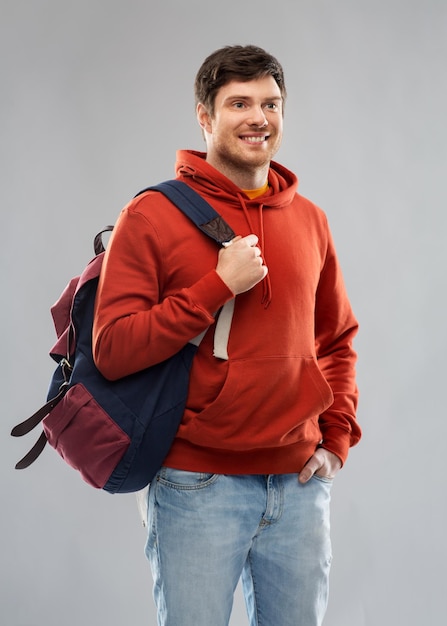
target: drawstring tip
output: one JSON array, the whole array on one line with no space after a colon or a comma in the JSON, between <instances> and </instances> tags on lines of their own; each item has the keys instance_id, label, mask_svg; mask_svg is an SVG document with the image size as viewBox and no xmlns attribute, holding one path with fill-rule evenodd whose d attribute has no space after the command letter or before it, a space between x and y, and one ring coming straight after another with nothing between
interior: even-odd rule
<instances>
[{"instance_id":1,"label":"drawstring tip","mask_svg":"<svg viewBox=\"0 0 447 626\"><path fill-rule=\"evenodd\" d=\"M264 309L267 309L269 306L271 302L271 298L270 298L266 295L264 296L263 296L261 300L261 304L263 305Z\"/></svg>"}]
</instances>

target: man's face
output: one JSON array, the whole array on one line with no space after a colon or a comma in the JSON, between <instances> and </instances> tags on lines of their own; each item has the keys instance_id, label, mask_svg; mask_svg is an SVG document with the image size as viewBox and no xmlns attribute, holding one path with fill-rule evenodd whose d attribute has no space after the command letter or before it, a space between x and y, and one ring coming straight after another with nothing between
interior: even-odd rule
<instances>
[{"instance_id":1,"label":"man's face","mask_svg":"<svg viewBox=\"0 0 447 626\"><path fill-rule=\"evenodd\" d=\"M204 132L207 145L207 160L218 169L224 171L237 169L247 171L265 170L280 147L283 129L283 103L279 86L271 75L263 78L245 82L233 81L223 86L216 96L213 116L200 103L197 110L199 122Z\"/></svg>"}]
</instances>

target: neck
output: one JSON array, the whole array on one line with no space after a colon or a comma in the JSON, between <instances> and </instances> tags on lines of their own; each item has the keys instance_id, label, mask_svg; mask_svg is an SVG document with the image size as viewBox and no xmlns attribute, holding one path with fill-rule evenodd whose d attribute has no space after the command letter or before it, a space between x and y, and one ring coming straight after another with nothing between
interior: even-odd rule
<instances>
[{"instance_id":1,"label":"neck","mask_svg":"<svg viewBox=\"0 0 447 626\"><path fill-rule=\"evenodd\" d=\"M224 162L218 160L207 155L206 161L219 171L241 189L257 189L261 187L265 184L268 177L270 163L261 166L250 168L246 166L236 164L232 164L226 161Z\"/></svg>"}]
</instances>

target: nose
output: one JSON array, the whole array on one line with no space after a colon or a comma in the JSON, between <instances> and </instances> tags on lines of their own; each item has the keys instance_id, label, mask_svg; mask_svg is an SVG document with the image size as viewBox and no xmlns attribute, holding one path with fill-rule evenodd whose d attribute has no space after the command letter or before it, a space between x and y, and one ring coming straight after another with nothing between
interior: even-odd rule
<instances>
[{"instance_id":1,"label":"nose","mask_svg":"<svg viewBox=\"0 0 447 626\"><path fill-rule=\"evenodd\" d=\"M266 127L268 125L268 121L264 111L262 107L257 107L252 110L252 114L250 122L250 124L256 126L260 128Z\"/></svg>"}]
</instances>

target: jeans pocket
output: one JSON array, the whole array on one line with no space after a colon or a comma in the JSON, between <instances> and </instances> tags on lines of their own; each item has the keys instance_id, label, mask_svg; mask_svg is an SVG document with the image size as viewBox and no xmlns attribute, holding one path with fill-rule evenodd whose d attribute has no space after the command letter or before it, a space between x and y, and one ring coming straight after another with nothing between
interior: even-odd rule
<instances>
[{"instance_id":1,"label":"jeans pocket","mask_svg":"<svg viewBox=\"0 0 447 626\"><path fill-rule=\"evenodd\" d=\"M327 477L325 476L321 476L317 474L314 474L312 478L321 482L324 483L331 485L334 481L334 478Z\"/></svg>"},{"instance_id":2,"label":"jeans pocket","mask_svg":"<svg viewBox=\"0 0 447 626\"><path fill-rule=\"evenodd\" d=\"M162 467L157 476L157 481L167 487L182 490L191 490L202 489L216 482L219 476L218 474L189 471L166 467Z\"/></svg>"}]
</instances>

